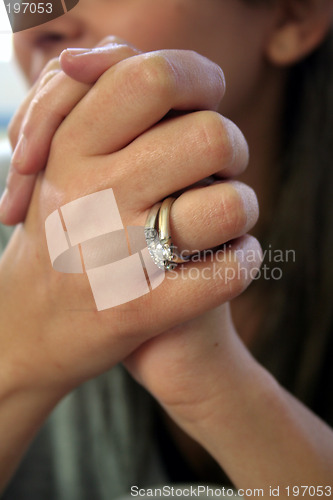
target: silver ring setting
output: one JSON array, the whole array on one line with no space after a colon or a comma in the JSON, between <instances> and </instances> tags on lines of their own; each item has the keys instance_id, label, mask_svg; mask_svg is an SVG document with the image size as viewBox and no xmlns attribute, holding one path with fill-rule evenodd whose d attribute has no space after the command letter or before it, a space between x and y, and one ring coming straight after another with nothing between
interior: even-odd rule
<instances>
[{"instance_id":1,"label":"silver ring setting","mask_svg":"<svg viewBox=\"0 0 333 500\"><path fill-rule=\"evenodd\" d=\"M170 229L170 210L175 198L169 197L160 202L156 203L152 208L148 215L145 226L144 232L147 244L148 250L155 264L162 270L173 270L177 265L188 261L188 259L180 256L177 252L171 240Z\"/></svg>"}]
</instances>

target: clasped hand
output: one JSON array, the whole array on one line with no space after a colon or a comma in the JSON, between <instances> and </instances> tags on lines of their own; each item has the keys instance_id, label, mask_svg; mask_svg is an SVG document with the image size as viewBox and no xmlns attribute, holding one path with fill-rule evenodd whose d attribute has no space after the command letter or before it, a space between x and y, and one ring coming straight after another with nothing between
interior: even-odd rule
<instances>
[{"instance_id":1,"label":"clasped hand","mask_svg":"<svg viewBox=\"0 0 333 500\"><path fill-rule=\"evenodd\" d=\"M8 182L8 193L3 222L10 223L24 222L17 227L1 262L1 300L5 321L11 333L1 338L2 350L6 355L8 371L15 371L16 383L21 386L61 387L64 394L83 382L106 371L123 360L135 376L166 406L187 398L195 400L196 378L206 377L206 385L216 378L215 368L237 352L239 345L227 306L218 307L239 295L249 284L251 273L237 273L227 281L200 275L203 267L220 270L218 275L225 275L226 268L239 268L236 255L244 254L242 265L250 269L260 266L260 248L256 239L246 234L254 225L258 216L257 199L251 188L234 180L247 166L248 152L246 141L237 126L217 112L224 90L224 75L217 65L194 52L171 50L143 53L116 39L110 37L93 50L68 50L47 66L12 121L10 138L15 151ZM152 292L134 301L97 313L86 275L61 274L52 269L46 244L44 226L47 216L62 205L75 199L111 187L114 192L124 226L143 225L151 206L172 193L181 193L171 209L171 235L179 250L202 251L229 242L224 259L186 263L176 280L167 279ZM214 174L215 181L206 186L196 184ZM246 260L249 250L258 256L256 262ZM196 280L188 279L194 266L199 270ZM204 379L199 389L205 394ZM162 378L168 373L168 383Z\"/></svg>"}]
</instances>

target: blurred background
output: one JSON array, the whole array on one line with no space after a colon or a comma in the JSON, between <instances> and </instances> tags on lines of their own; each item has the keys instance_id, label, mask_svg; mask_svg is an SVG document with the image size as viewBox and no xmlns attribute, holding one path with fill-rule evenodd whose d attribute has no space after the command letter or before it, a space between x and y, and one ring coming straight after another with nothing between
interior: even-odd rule
<instances>
[{"instance_id":1,"label":"blurred background","mask_svg":"<svg viewBox=\"0 0 333 500\"><path fill-rule=\"evenodd\" d=\"M18 106L23 99L26 92L26 86L22 76L13 58L12 41L12 36L9 23L3 2L0 0L0 79L1 83L0 90L0 139L3 143L3 140L6 136L6 129L11 117Z\"/></svg>"},{"instance_id":2,"label":"blurred background","mask_svg":"<svg viewBox=\"0 0 333 500\"><path fill-rule=\"evenodd\" d=\"M11 150L7 136L7 126L13 114L23 99L26 92L26 86L22 76L13 59L12 42L12 35L6 11L5 12L4 2L0 0L0 196L5 185L6 173L10 162ZM4 247L13 228L3 227L0 233L0 246Z\"/></svg>"}]
</instances>

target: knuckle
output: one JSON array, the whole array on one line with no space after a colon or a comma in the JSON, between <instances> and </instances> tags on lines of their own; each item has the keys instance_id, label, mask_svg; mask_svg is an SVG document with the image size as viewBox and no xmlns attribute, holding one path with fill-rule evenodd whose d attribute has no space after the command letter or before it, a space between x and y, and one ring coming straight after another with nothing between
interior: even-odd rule
<instances>
[{"instance_id":1,"label":"knuckle","mask_svg":"<svg viewBox=\"0 0 333 500\"><path fill-rule=\"evenodd\" d=\"M55 116L58 112L56 107L50 96L49 88L47 85L48 81L60 72L56 69L54 74L49 73L44 75L39 86L32 97L22 123L22 128L26 134L34 133L34 128L38 125L44 124L48 121L50 116Z\"/></svg>"},{"instance_id":2,"label":"knuckle","mask_svg":"<svg viewBox=\"0 0 333 500\"><path fill-rule=\"evenodd\" d=\"M123 44L125 43L124 40L119 37L115 35L109 35L104 38L98 43L97 47L99 47L116 44Z\"/></svg>"},{"instance_id":3,"label":"knuckle","mask_svg":"<svg viewBox=\"0 0 333 500\"><path fill-rule=\"evenodd\" d=\"M45 104L44 93L42 92L38 92L33 98L30 104L29 117L29 123L32 122L32 118L34 117L38 120L42 117L47 110Z\"/></svg>"},{"instance_id":4,"label":"knuckle","mask_svg":"<svg viewBox=\"0 0 333 500\"><path fill-rule=\"evenodd\" d=\"M50 149L52 153L56 153L60 152L66 155L69 155L70 147L70 141L66 140L67 138L68 140L68 135L66 132L66 127L64 131L64 128L62 124L54 133L53 137L52 138Z\"/></svg>"},{"instance_id":5,"label":"knuckle","mask_svg":"<svg viewBox=\"0 0 333 500\"><path fill-rule=\"evenodd\" d=\"M238 198L238 202L239 209L242 213L244 218L244 222L242 226L239 226L239 229L245 232L251 229L256 223L259 217L259 205L256 193L255 193L254 189L247 185L238 181L231 181L231 185L233 186L234 194Z\"/></svg>"},{"instance_id":6,"label":"knuckle","mask_svg":"<svg viewBox=\"0 0 333 500\"><path fill-rule=\"evenodd\" d=\"M247 193L248 204L249 208L247 212L247 230L251 229L257 222L259 218L259 202L256 194L254 190L254 189L249 186L246 186L248 195Z\"/></svg>"},{"instance_id":7,"label":"knuckle","mask_svg":"<svg viewBox=\"0 0 333 500\"><path fill-rule=\"evenodd\" d=\"M8 137L12 147L14 147L17 140L18 134L19 133L21 120L18 114L19 113L16 113L9 123L7 130Z\"/></svg>"},{"instance_id":8,"label":"knuckle","mask_svg":"<svg viewBox=\"0 0 333 500\"><path fill-rule=\"evenodd\" d=\"M235 297L243 292L256 277L260 269L263 257L261 246L257 239L252 236L248 235L241 240L247 244L241 245L233 251L231 252L230 257L232 261L233 273L228 285L231 296Z\"/></svg>"},{"instance_id":9,"label":"knuckle","mask_svg":"<svg viewBox=\"0 0 333 500\"><path fill-rule=\"evenodd\" d=\"M226 130L222 116L213 111L201 111L201 123L198 129L198 140L202 148L202 153L207 160L216 163L217 170L221 170L225 166L233 163L235 154L233 145Z\"/></svg>"},{"instance_id":10,"label":"knuckle","mask_svg":"<svg viewBox=\"0 0 333 500\"><path fill-rule=\"evenodd\" d=\"M228 186L221 200L221 213L222 225L223 231L227 239L230 239L239 236L246 227L247 225L247 216L244 205L243 201L239 193L235 188L230 185L224 185Z\"/></svg>"},{"instance_id":11,"label":"knuckle","mask_svg":"<svg viewBox=\"0 0 333 500\"><path fill-rule=\"evenodd\" d=\"M46 74L56 69L60 69L60 64L58 56L49 60L42 71L40 76L41 78Z\"/></svg>"},{"instance_id":12,"label":"knuckle","mask_svg":"<svg viewBox=\"0 0 333 500\"><path fill-rule=\"evenodd\" d=\"M37 124L41 126L46 123L47 120L51 113L53 113L52 107L50 106L49 101L46 97L47 97L46 91L38 91L32 99L30 103L29 109L24 120L23 126L24 132L28 135L33 134Z\"/></svg>"},{"instance_id":13,"label":"knuckle","mask_svg":"<svg viewBox=\"0 0 333 500\"><path fill-rule=\"evenodd\" d=\"M167 57L163 53L159 52L157 53L152 53L144 54L132 59L128 67L130 74L130 78L128 78L128 74L124 75L127 83L132 86L132 91L136 93L139 91L141 95L150 97L157 100L170 100L174 92L176 83L176 75L174 67Z\"/></svg>"},{"instance_id":14,"label":"knuckle","mask_svg":"<svg viewBox=\"0 0 333 500\"><path fill-rule=\"evenodd\" d=\"M248 276L244 269L240 265L236 265L234 269L235 273L235 277L229 281L228 286L230 297L230 299L234 298L238 296L243 293L248 286L249 285L249 281Z\"/></svg>"},{"instance_id":15,"label":"knuckle","mask_svg":"<svg viewBox=\"0 0 333 500\"><path fill-rule=\"evenodd\" d=\"M45 86L52 78L58 74L59 74L60 70L58 69L50 69L50 70L42 75L40 79L38 87L37 92Z\"/></svg>"},{"instance_id":16,"label":"knuckle","mask_svg":"<svg viewBox=\"0 0 333 500\"><path fill-rule=\"evenodd\" d=\"M226 288L226 292L227 300L231 300L243 293L246 288L248 287L249 283L248 275L246 271L242 266L237 260L237 258L233 257L224 270L224 277Z\"/></svg>"}]
</instances>

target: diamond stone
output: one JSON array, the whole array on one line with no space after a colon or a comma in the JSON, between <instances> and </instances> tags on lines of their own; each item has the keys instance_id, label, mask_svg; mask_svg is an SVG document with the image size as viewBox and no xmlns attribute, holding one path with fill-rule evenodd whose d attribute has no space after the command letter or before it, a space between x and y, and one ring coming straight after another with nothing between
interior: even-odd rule
<instances>
[{"instance_id":1,"label":"diamond stone","mask_svg":"<svg viewBox=\"0 0 333 500\"><path fill-rule=\"evenodd\" d=\"M169 269L173 267L172 261L173 257L172 250L171 246L164 241L159 239L157 231L155 229L147 228L144 230L147 244L148 250L155 264L162 270Z\"/></svg>"}]
</instances>

